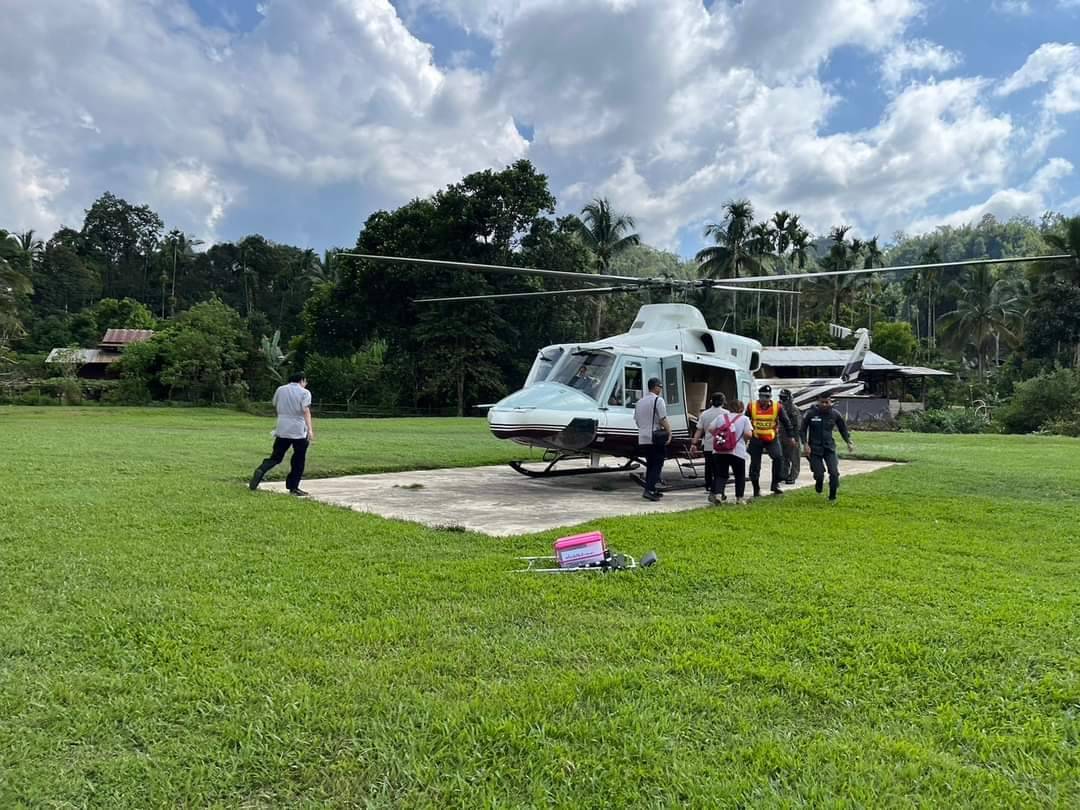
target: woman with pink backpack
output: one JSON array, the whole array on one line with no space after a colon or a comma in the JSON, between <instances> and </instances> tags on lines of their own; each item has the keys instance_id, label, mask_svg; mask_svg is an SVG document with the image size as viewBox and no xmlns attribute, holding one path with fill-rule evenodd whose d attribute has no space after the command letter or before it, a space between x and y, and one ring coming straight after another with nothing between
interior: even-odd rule
<instances>
[{"instance_id":1,"label":"woman with pink backpack","mask_svg":"<svg viewBox=\"0 0 1080 810\"><path fill-rule=\"evenodd\" d=\"M718 393L713 395L711 408L703 413L693 440L694 445L703 439L709 473L707 480L711 484L708 499L711 504L718 505L726 500L725 490L729 474L733 472L735 479L736 504L743 504L747 502L744 498L746 478L746 465L749 457L746 447L746 441L752 434L752 425L743 412L743 404L737 400L731 403L732 410L726 409L724 394Z\"/></svg>"},{"instance_id":2,"label":"woman with pink backpack","mask_svg":"<svg viewBox=\"0 0 1080 810\"><path fill-rule=\"evenodd\" d=\"M745 497L746 472L749 455L746 443L753 433L752 425L744 412L744 404L740 401L736 400L730 403L731 409L716 417L712 425L713 443L715 464L713 482L713 493L709 501L716 504L726 501L725 491L730 473L734 477L736 504L743 505L749 502Z\"/></svg>"}]
</instances>

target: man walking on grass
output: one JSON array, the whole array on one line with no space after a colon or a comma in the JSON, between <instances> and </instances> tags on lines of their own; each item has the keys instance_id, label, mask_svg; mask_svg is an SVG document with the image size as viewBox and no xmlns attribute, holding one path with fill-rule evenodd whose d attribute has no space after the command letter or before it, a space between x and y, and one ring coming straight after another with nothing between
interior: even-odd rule
<instances>
[{"instance_id":1,"label":"man walking on grass","mask_svg":"<svg viewBox=\"0 0 1080 810\"><path fill-rule=\"evenodd\" d=\"M801 434L815 482L816 492L822 493L826 467L829 475L829 501L835 503L839 484L838 458L833 433L834 428L839 431L847 446L849 452L854 452L854 447L844 419L832 406L831 399L827 393L821 395L817 403L807 412L801 430Z\"/></svg>"},{"instance_id":2,"label":"man walking on grass","mask_svg":"<svg viewBox=\"0 0 1080 810\"><path fill-rule=\"evenodd\" d=\"M291 495L303 497L308 494L299 488L304 470L308 446L315 438L310 413L311 395L307 388L306 376L301 371L291 375L288 384L278 387L273 396L273 401L277 414L277 423L273 432L274 440L272 452L256 469L249 483L249 489L256 490L267 472L282 461L288 449L292 448L290 470L285 484Z\"/></svg>"}]
</instances>

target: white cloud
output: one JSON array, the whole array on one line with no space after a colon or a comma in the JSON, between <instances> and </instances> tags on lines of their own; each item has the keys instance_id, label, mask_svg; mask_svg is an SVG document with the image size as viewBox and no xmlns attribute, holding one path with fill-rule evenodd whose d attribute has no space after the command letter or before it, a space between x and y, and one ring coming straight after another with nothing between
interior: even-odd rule
<instances>
[{"instance_id":1,"label":"white cloud","mask_svg":"<svg viewBox=\"0 0 1080 810\"><path fill-rule=\"evenodd\" d=\"M1030 0L996 0L992 5L992 9L1000 13L1021 16L1029 16L1032 12Z\"/></svg>"},{"instance_id":2,"label":"white cloud","mask_svg":"<svg viewBox=\"0 0 1080 810\"><path fill-rule=\"evenodd\" d=\"M549 177L565 211L601 193L635 217L646 240L673 248L681 234L719 216L724 200L747 195L763 214L776 208L796 210L818 232L841 221L886 234L919 219L945 195L987 196L1015 181L1016 165L1045 168L1016 192L1050 199L1063 166L1045 160L1073 96L1072 45L1045 46L998 89L1000 98L1039 83L1047 86L1043 117L1010 116L993 107L993 87L981 78L926 79L959 66L959 56L933 43L904 37L924 7L918 0L756 0L742 3L666 0L400 0L404 20L435 12L490 41L493 63L481 72L465 54L446 70L434 64L432 47L414 37L388 0L267 0L257 28L241 35L202 25L187 5L163 0L96 0L94 5L40 0L20 5L12 25L22 33L0 50L0 94L10 101L0 122L0 225L48 228L61 221L76 225L82 209L105 189L161 210L169 223L205 239L234 237L236 228L257 228L280 240L315 232L325 243L350 241L371 209L401 204L474 171L529 155ZM882 114L854 132L830 129L842 90L821 79L821 68L839 47L860 48L877 60L889 91ZM531 144L516 131L515 118L534 128Z\"/></svg>"},{"instance_id":3,"label":"white cloud","mask_svg":"<svg viewBox=\"0 0 1080 810\"><path fill-rule=\"evenodd\" d=\"M187 6L139 0L101 0L92 6L55 0L20 5L14 25L24 36L9 38L0 54L0 92L9 106L0 124L0 148L19 149L39 162L34 177L72 177L68 191L84 207L106 188L170 211L178 226L201 234L212 233L248 184L314 188L349 184L357 198L356 230L367 207L430 192L468 172L513 161L528 150L506 109L490 103L483 76L464 70L441 71L433 64L430 46L416 39L398 18L389 0L275 0L265 6L263 23L248 35L233 35L201 26ZM64 192L55 181L40 181L35 204L0 208L2 220L47 226L50 200Z\"/></svg>"},{"instance_id":4,"label":"white cloud","mask_svg":"<svg viewBox=\"0 0 1080 810\"><path fill-rule=\"evenodd\" d=\"M1004 82L997 91L999 95L1008 95L1032 86L1046 83L1050 85L1042 103L1049 113L1059 115L1080 111L1080 47L1074 44L1046 43L1029 56L1024 65Z\"/></svg>"},{"instance_id":5,"label":"white cloud","mask_svg":"<svg viewBox=\"0 0 1080 810\"><path fill-rule=\"evenodd\" d=\"M1019 216L1036 218L1052 207L1052 199L1059 186L1059 181L1073 174L1074 166L1069 161L1055 157L1042 166L1030 179L1024 188L1008 188L995 191L985 201L942 216L924 217L911 224L908 230L912 233L923 233L931 231L940 225L960 226L978 221L988 213L1003 221ZM1067 211L1070 204L1066 203L1063 209Z\"/></svg>"},{"instance_id":6,"label":"white cloud","mask_svg":"<svg viewBox=\"0 0 1080 810\"><path fill-rule=\"evenodd\" d=\"M915 72L940 73L947 72L960 64L961 60L959 55L939 45L923 40L916 40L908 42L902 42L887 53L881 68L883 78L888 85L898 85L905 74Z\"/></svg>"}]
</instances>

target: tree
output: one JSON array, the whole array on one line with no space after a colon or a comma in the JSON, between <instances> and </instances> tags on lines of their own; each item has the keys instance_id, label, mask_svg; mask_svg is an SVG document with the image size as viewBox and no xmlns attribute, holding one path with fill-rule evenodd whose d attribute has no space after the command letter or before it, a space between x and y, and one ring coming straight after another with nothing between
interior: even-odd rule
<instances>
[{"instance_id":1,"label":"tree","mask_svg":"<svg viewBox=\"0 0 1080 810\"><path fill-rule=\"evenodd\" d=\"M110 298L101 299L90 311L96 327L96 340L100 338L109 329L133 329L148 330L155 328L155 321L152 312L143 304L131 298L125 298L121 300Z\"/></svg>"},{"instance_id":2,"label":"tree","mask_svg":"<svg viewBox=\"0 0 1080 810\"><path fill-rule=\"evenodd\" d=\"M160 384L168 390L170 398L179 395L195 402L233 402L239 397L246 369L253 354L252 341L239 314L219 300L214 299L194 306L180 315L152 339L160 351Z\"/></svg>"},{"instance_id":3,"label":"tree","mask_svg":"<svg viewBox=\"0 0 1080 810\"><path fill-rule=\"evenodd\" d=\"M701 277L718 279L727 278L736 278L745 272L760 272L763 268L752 252L750 243L754 212L750 200L731 200L724 205L725 219L720 223L712 223L706 226L704 234L707 238L712 238L716 244L703 249L695 255ZM738 329L737 312L737 293L732 292L733 328Z\"/></svg>"},{"instance_id":4,"label":"tree","mask_svg":"<svg viewBox=\"0 0 1080 810\"><path fill-rule=\"evenodd\" d=\"M23 271L28 261L17 237L0 230L0 335L6 340L24 334L23 319L29 305L29 298L34 290L29 276Z\"/></svg>"},{"instance_id":5,"label":"tree","mask_svg":"<svg viewBox=\"0 0 1080 810\"><path fill-rule=\"evenodd\" d=\"M997 341L1003 338L1010 342L1014 340L1013 325L1020 315L1019 303L1012 287L1006 279L996 279L987 265L967 269L960 284L964 294L958 300L956 309L943 315L940 321L942 338L953 347L971 350L975 356L980 380L985 380L985 362L989 354L997 350Z\"/></svg>"},{"instance_id":6,"label":"tree","mask_svg":"<svg viewBox=\"0 0 1080 810\"><path fill-rule=\"evenodd\" d=\"M918 342L914 335L910 324L906 322L882 322L877 325L872 335L874 351L895 363L902 364L910 363L915 357L918 350Z\"/></svg>"},{"instance_id":7,"label":"tree","mask_svg":"<svg viewBox=\"0 0 1080 810\"><path fill-rule=\"evenodd\" d=\"M607 198L597 198L583 208L576 229L585 246L593 255L596 272L605 274L609 272L612 259L629 248L640 244L640 239L637 233L628 233L635 227L632 216L613 213ZM595 296L596 316L593 332L594 339L600 339L604 306L604 296Z\"/></svg>"},{"instance_id":8,"label":"tree","mask_svg":"<svg viewBox=\"0 0 1080 810\"><path fill-rule=\"evenodd\" d=\"M149 300L148 272L150 260L158 246L164 225L160 217L147 206L135 206L107 191L87 209L81 235L81 248L84 254L101 262L103 292L107 295L128 294Z\"/></svg>"}]
</instances>

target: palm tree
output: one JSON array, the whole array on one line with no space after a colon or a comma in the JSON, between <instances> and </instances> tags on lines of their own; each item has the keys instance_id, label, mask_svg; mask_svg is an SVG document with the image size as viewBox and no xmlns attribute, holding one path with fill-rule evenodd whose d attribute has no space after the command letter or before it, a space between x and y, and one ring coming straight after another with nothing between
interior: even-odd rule
<instances>
[{"instance_id":1,"label":"palm tree","mask_svg":"<svg viewBox=\"0 0 1080 810\"><path fill-rule=\"evenodd\" d=\"M985 359L992 350L997 339L1003 336L1009 341L1014 340L1013 325L1021 315L1021 306L1014 287L1008 279L995 279L989 267L985 265L968 269L959 285L963 291L957 302L956 309L942 316L940 320L940 336L949 344L961 350L968 348L974 351L977 361L980 380L985 380Z\"/></svg>"},{"instance_id":2,"label":"palm tree","mask_svg":"<svg viewBox=\"0 0 1080 810\"><path fill-rule=\"evenodd\" d=\"M1041 265L1039 270L1040 276L1047 276L1076 285L1080 285L1080 215L1064 220L1064 233L1046 233L1044 238L1048 245L1057 253L1070 255L1071 259Z\"/></svg>"},{"instance_id":3,"label":"palm tree","mask_svg":"<svg viewBox=\"0 0 1080 810\"><path fill-rule=\"evenodd\" d=\"M338 256L342 249L332 248L324 251L322 261L309 261L304 272L304 278L311 287L327 284L335 285L340 281L341 275Z\"/></svg>"},{"instance_id":4,"label":"palm tree","mask_svg":"<svg viewBox=\"0 0 1080 810\"><path fill-rule=\"evenodd\" d=\"M884 255L878 244L878 236L876 235L863 244L864 250L864 256L863 269L869 269L884 267ZM864 283L867 294L868 327L872 332L873 324L873 300L880 287L880 277L876 274L867 274Z\"/></svg>"},{"instance_id":5,"label":"palm tree","mask_svg":"<svg viewBox=\"0 0 1080 810\"><path fill-rule=\"evenodd\" d=\"M749 200L731 200L724 205L725 219L720 223L711 223L705 228L704 235L714 240L716 244L703 249L696 254L695 258L699 266L699 275L704 278L737 278L745 271L756 272L761 270L761 266L750 250L751 229L753 225L753 207ZM732 292L732 306L734 317L733 328L737 328L737 293Z\"/></svg>"},{"instance_id":6,"label":"palm tree","mask_svg":"<svg viewBox=\"0 0 1080 810\"><path fill-rule=\"evenodd\" d=\"M850 275L826 277L814 283L815 293L821 298L827 297L829 301L832 323L839 323L841 309L843 304L854 295L858 285L857 277ZM857 254L854 248L862 249L859 239L849 243L846 237L852 226L843 225L831 228L829 238L831 242L829 252L822 263L826 270L841 271L851 269L857 258Z\"/></svg>"},{"instance_id":7,"label":"palm tree","mask_svg":"<svg viewBox=\"0 0 1080 810\"><path fill-rule=\"evenodd\" d=\"M926 294L927 302L926 316L927 320L927 352L928 360L936 346L937 331L936 326L936 293L940 278L940 270L935 268L928 268L922 271L923 281L923 288ZM921 262L925 264L941 263L941 257L939 249L936 245L931 245L923 254Z\"/></svg>"},{"instance_id":8,"label":"palm tree","mask_svg":"<svg viewBox=\"0 0 1080 810\"><path fill-rule=\"evenodd\" d=\"M813 258L814 248L811 234L799 225L797 215L793 215L789 223L791 231L790 238L790 261L793 267L800 272L805 270L808 262ZM799 294L791 297L795 299L793 303L794 309L794 324L796 345L798 343L801 312L801 280L796 285L796 290Z\"/></svg>"},{"instance_id":9,"label":"palm tree","mask_svg":"<svg viewBox=\"0 0 1080 810\"><path fill-rule=\"evenodd\" d=\"M31 229L24 232L11 235L19 244L26 255L27 272L28 278L33 278L36 265L39 264L43 257L45 248L42 240L34 237L34 230Z\"/></svg>"},{"instance_id":10,"label":"palm tree","mask_svg":"<svg viewBox=\"0 0 1080 810\"><path fill-rule=\"evenodd\" d=\"M612 258L619 253L641 243L638 234L629 232L635 227L634 219L628 215L613 214L610 204L606 198L597 198L582 208L581 216L573 224L574 229L593 256L597 272L602 274L608 272ZM596 297L596 318L594 328L594 339L600 339L604 306L604 299L600 296Z\"/></svg>"},{"instance_id":11,"label":"palm tree","mask_svg":"<svg viewBox=\"0 0 1080 810\"><path fill-rule=\"evenodd\" d=\"M189 236L178 229L174 229L166 236L166 242L171 245L172 263L170 303L170 317L175 317L176 303L176 284L178 260L179 256L190 257L194 255L194 247L202 245L203 241ZM164 303L162 309L162 317L164 317ZM161 277L164 279L164 272Z\"/></svg>"}]
</instances>

